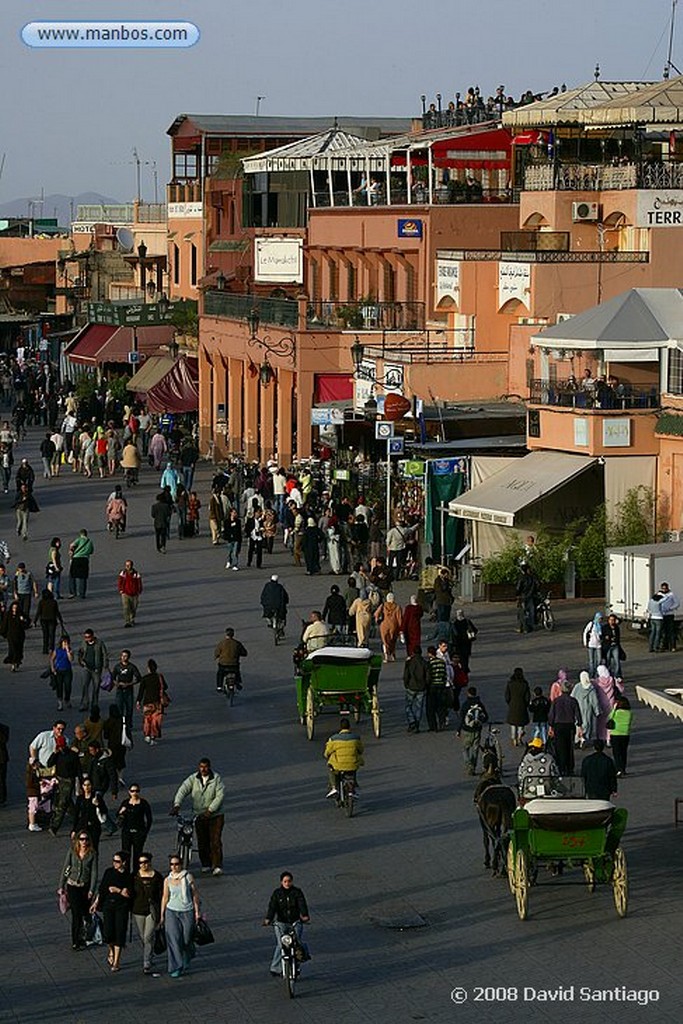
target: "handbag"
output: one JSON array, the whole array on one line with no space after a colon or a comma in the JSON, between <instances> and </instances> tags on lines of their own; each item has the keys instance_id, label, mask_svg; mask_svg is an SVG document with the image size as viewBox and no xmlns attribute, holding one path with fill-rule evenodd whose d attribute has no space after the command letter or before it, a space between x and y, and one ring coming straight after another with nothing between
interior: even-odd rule
<instances>
[{"instance_id":1,"label":"handbag","mask_svg":"<svg viewBox=\"0 0 683 1024\"><path fill-rule=\"evenodd\" d=\"M109 693L113 688L114 684L110 670L104 670L101 675L100 688L101 689Z\"/></svg>"},{"instance_id":2,"label":"handbag","mask_svg":"<svg viewBox=\"0 0 683 1024\"><path fill-rule=\"evenodd\" d=\"M163 676L160 676L160 702L162 709L167 707L171 704L171 699L168 693L164 689L164 682Z\"/></svg>"},{"instance_id":3,"label":"handbag","mask_svg":"<svg viewBox=\"0 0 683 1024\"><path fill-rule=\"evenodd\" d=\"M467 637L470 641L474 641L476 639L477 633L473 628L468 628L467 633Z\"/></svg>"},{"instance_id":4,"label":"handbag","mask_svg":"<svg viewBox=\"0 0 683 1024\"><path fill-rule=\"evenodd\" d=\"M214 943L215 941L213 934L208 924L204 918L200 917L195 923L193 933L193 941L198 946L202 946Z\"/></svg>"},{"instance_id":5,"label":"handbag","mask_svg":"<svg viewBox=\"0 0 683 1024\"><path fill-rule=\"evenodd\" d=\"M63 888L58 890L57 894L58 896L58 907L60 914L64 915L70 910L70 904L67 889Z\"/></svg>"},{"instance_id":6,"label":"handbag","mask_svg":"<svg viewBox=\"0 0 683 1024\"><path fill-rule=\"evenodd\" d=\"M125 716L122 719L122 724L121 745L126 749L131 750L133 745L132 740L128 734Z\"/></svg>"},{"instance_id":7,"label":"handbag","mask_svg":"<svg viewBox=\"0 0 683 1024\"><path fill-rule=\"evenodd\" d=\"M163 955L167 950L167 940L165 930L163 925L159 925L154 932L153 950L155 955Z\"/></svg>"},{"instance_id":8,"label":"handbag","mask_svg":"<svg viewBox=\"0 0 683 1024\"><path fill-rule=\"evenodd\" d=\"M612 730L615 728L615 724L616 724L613 718L609 718L606 722L606 727L608 730Z\"/></svg>"},{"instance_id":9,"label":"handbag","mask_svg":"<svg viewBox=\"0 0 683 1024\"><path fill-rule=\"evenodd\" d=\"M103 945L102 924L102 917L96 912L91 915L85 927L85 933L84 938L86 946Z\"/></svg>"}]
</instances>

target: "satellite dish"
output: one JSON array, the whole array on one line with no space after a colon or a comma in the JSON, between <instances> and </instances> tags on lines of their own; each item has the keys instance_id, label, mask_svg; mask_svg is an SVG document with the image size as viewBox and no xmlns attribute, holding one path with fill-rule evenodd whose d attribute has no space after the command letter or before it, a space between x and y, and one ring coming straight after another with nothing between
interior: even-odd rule
<instances>
[{"instance_id":1,"label":"satellite dish","mask_svg":"<svg viewBox=\"0 0 683 1024\"><path fill-rule=\"evenodd\" d=\"M123 252L132 252L134 247L134 236L131 230L125 227L122 227L117 230L116 234L119 250Z\"/></svg>"}]
</instances>

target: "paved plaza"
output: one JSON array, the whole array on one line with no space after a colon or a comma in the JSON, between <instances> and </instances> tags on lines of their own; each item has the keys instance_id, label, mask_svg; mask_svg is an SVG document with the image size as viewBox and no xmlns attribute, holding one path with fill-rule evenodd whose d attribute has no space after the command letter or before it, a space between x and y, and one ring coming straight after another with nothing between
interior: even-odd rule
<instances>
[{"instance_id":1,"label":"paved plaza","mask_svg":"<svg viewBox=\"0 0 683 1024\"><path fill-rule=\"evenodd\" d=\"M520 923L507 884L484 871L480 829L472 805L473 780L465 776L455 733L407 735L403 715L402 658L382 671L383 735L377 742L366 721L360 726L367 746L359 814L349 821L327 801L323 740L337 728L335 716L319 718L315 740L309 743L295 713L291 652L301 617L322 604L333 578L304 576L278 542L261 570L224 571L224 549L211 547L205 516L200 538L169 542L166 556L156 553L149 509L159 485L157 474L145 467L140 486L129 494L129 530L118 541L104 529L104 507L112 481L86 480L69 472L52 481L41 480L37 429L16 453L28 454L37 473L36 496L42 512L32 518L28 543L16 538L11 495L0 496L0 536L10 542L13 569L23 559L41 582L49 539L61 535L65 548L84 525L96 544L87 601L61 601L63 616L75 643L89 626L105 641L113 657L128 646L138 666L155 657L173 697L159 746L144 745L137 718L125 779L139 781L156 817L148 844L162 872L176 832L168 811L176 786L207 754L226 786L225 876L197 876L202 902L217 943L199 951L190 976L178 979L144 977L137 936L125 951L119 975L108 972L104 948L72 953L68 923L57 911L55 890L69 835L31 834L26 829L24 774L28 741L56 718L55 700L41 673L39 630L29 632L25 663L15 676L0 664L0 718L11 726L9 804L0 810L0 1021L27 1024L219 1024L302 1024L552 1022L679 1022L683 1003L681 952L683 829L673 829L673 797L683 795L680 723L637 705L629 768L618 797L631 814L623 843L631 876L629 917L618 920L609 887L590 894L576 871L554 885L543 871L531 892L529 920ZM476 605L468 611L479 627L471 673L494 719L504 720L504 684L514 667L521 664L531 684L547 687L562 665L576 678L584 663L580 630L595 609L593 603L556 602L557 632L518 636L513 605ZM292 1003L268 970L273 934L260 925L269 896L285 867L306 892L312 918L307 934L313 957ZM230 623L250 653L244 667L245 688L232 709L215 693L213 647ZM682 684L683 653L650 655L643 640L626 634L628 692L636 682L653 687ZM261 616L258 596L271 571L278 571L291 597L287 644L276 648ZM115 581L126 558L132 558L145 579L136 627L125 631ZM196 483L206 511L211 466L199 464ZM108 865L117 837L101 841L101 868ZM503 727L502 735L508 768L517 762ZM646 1005L622 1001L625 990L637 990ZM596 1001L594 990L609 990L618 1001ZM412 586L401 582L395 591L404 605ZM81 717L75 708L65 713L71 732Z\"/></svg>"}]
</instances>

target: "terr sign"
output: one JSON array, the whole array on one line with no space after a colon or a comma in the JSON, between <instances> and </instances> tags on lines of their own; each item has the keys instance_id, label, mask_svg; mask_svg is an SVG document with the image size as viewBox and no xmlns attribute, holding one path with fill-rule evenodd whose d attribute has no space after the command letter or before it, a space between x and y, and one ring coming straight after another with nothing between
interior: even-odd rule
<instances>
[{"instance_id":1,"label":"terr sign","mask_svg":"<svg viewBox=\"0 0 683 1024\"><path fill-rule=\"evenodd\" d=\"M641 190L637 194L635 227L683 227L683 190Z\"/></svg>"}]
</instances>

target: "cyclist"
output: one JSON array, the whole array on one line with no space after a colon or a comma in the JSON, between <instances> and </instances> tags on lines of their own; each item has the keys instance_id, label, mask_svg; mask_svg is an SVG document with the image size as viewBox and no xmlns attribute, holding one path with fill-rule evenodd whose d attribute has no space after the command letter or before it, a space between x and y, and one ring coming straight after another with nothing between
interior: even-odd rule
<instances>
[{"instance_id":1,"label":"cyclist","mask_svg":"<svg viewBox=\"0 0 683 1024\"><path fill-rule=\"evenodd\" d=\"M345 718L340 721L339 731L330 737L325 747L324 756L328 763L329 791L326 796L330 798L338 795L339 773L344 772L352 773L355 780L357 769L364 764L363 752L364 746L359 736L351 731L349 720Z\"/></svg>"},{"instance_id":2,"label":"cyclist","mask_svg":"<svg viewBox=\"0 0 683 1024\"><path fill-rule=\"evenodd\" d=\"M225 633L225 637L220 640L216 646L214 656L217 662L216 691L222 693L224 678L229 672L235 675L237 690L243 690L240 669L240 658L247 657L248 652L241 642L235 639L233 627L227 627Z\"/></svg>"}]
</instances>

